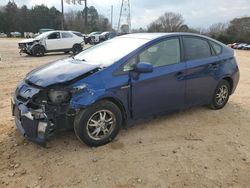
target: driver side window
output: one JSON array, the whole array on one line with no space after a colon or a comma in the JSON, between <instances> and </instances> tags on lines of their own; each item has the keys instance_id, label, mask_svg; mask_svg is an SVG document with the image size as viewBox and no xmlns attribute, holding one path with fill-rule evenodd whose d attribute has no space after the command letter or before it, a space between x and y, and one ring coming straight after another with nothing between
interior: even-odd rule
<instances>
[{"instance_id":1,"label":"driver side window","mask_svg":"<svg viewBox=\"0 0 250 188\"><path fill-rule=\"evenodd\" d=\"M150 63L154 66L152 67L157 67L169 65L179 63L181 58L180 55L180 46L179 39L177 38L173 38L171 39L165 40L154 45L148 48L140 54L139 55L139 61L141 62L145 62Z\"/></svg>"},{"instance_id":2,"label":"driver side window","mask_svg":"<svg viewBox=\"0 0 250 188\"><path fill-rule=\"evenodd\" d=\"M56 32L51 34L48 36L49 41L51 39L60 39L60 33L59 32Z\"/></svg>"}]
</instances>

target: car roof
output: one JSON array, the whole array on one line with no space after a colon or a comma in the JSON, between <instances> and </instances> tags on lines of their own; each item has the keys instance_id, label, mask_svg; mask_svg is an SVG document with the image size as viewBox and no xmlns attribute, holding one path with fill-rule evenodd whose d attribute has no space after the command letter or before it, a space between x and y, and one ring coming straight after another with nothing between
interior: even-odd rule
<instances>
[{"instance_id":1,"label":"car roof","mask_svg":"<svg viewBox=\"0 0 250 188\"><path fill-rule=\"evenodd\" d=\"M181 32L173 32L171 33L140 33L130 34L119 36L119 38L135 38L142 39L151 40L163 37L172 36L184 36L182 35L196 36L206 38L210 39L208 38L210 37L206 37L206 36L193 33Z\"/></svg>"}]
</instances>

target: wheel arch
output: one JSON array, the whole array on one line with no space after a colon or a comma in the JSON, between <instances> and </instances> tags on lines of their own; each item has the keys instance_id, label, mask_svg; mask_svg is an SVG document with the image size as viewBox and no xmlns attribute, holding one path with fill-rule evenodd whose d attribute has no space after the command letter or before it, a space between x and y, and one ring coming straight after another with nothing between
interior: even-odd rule
<instances>
[{"instance_id":1,"label":"wheel arch","mask_svg":"<svg viewBox=\"0 0 250 188\"><path fill-rule=\"evenodd\" d=\"M228 76L221 79L224 80L228 82L230 86L230 94L232 94L232 90L234 86L233 79L230 77Z\"/></svg>"},{"instance_id":2,"label":"wheel arch","mask_svg":"<svg viewBox=\"0 0 250 188\"><path fill-rule=\"evenodd\" d=\"M122 114L122 125L124 126L126 123L127 117L127 113L125 108L123 104L119 99L112 97L103 97L105 98L101 98L96 101L95 100L95 104L96 102L105 101L103 100L109 101L115 104L120 110Z\"/></svg>"}]
</instances>

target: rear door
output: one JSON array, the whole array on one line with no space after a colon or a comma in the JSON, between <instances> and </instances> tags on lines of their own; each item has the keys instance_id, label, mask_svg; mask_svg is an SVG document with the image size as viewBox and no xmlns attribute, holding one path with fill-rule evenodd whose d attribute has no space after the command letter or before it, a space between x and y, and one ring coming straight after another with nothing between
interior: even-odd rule
<instances>
[{"instance_id":1,"label":"rear door","mask_svg":"<svg viewBox=\"0 0 250 188\"><path fill-rule=\"evenodd\" d=\"M138 55L139 62L147 62L152 64L154 68L152 73L141 74L136 78L132 78L132 107L133 115L135 119L168 112L176 110L182 108L184 103L185 89L185 81L183 76L185 73L185 63L181 61L180 45L180 41L178 37L174 38L166 39L153 45Z\"/></svg>"},{"instance_id":2,"label":"rear door","mask_svg":"<svg viewBox=\"0 0 250 188\"><path fill-rule=\"evenodd\" d=\"M62 43L61 45L62 49L71 49L75 43L77 43L77 41L75 41L75 38L77 37L72 36L74 35L69 32L63 32L61 33L62 35Z\"/></svg>"},{"instance_id":3,"label":"rear door","mask_svg":"<svg viewBox=\"0 0 250 188\"><path fill-rule=\"evenodd\" d=\"M187 66L186 79L187 80L186 87L187 87L186 92L186 103L187 107L190 106L208 104L210 101L213 94L213 91L217 83L216 80L216 74L219 67L219 58L215 55L213 55L213 52L208 40L200 37L188 36L183 36L183 40L185 56Z\"/></svg>"}]
</instances>

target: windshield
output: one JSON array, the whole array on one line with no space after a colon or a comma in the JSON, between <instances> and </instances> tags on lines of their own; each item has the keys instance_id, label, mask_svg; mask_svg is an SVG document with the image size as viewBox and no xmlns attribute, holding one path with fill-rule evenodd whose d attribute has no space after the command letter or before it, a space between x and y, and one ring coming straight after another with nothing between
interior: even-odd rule
<instances>
[{"instance_id":1,"label":"windshield","mask_svg":"<svg viewBox=\"0 0 250 188\"><path fill-rule=\"evenodd\" d=\"M106 67L121 59L122 58L139 47L148 42L149 41L145 39L127 38L123 37L125 38L115 38L107 41L100 44L87 49L82 52L74 57L76 59L86 61L92 63L98 64L102 64L103 67Z\"/></svg>"},{"instance_id":2,"label":"windshield","mask_svg":"<svg viewBox=\"0 0 250 188\"><path fill-rule=\"evenodd\" d=\"M48 34L49 33L45 32L41 34L36 37L34 38L38 40L39 40L48 36Z\"/></svg>"}]
</instances>

